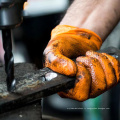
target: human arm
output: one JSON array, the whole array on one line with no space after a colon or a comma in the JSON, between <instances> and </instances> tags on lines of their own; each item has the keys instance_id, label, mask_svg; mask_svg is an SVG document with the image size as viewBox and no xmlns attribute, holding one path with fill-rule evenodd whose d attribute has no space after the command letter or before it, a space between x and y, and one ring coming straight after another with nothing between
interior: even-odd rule
<instances>
[{"instance_id":1,"label":"human arm","mask_svg":"<svg viewBox=\"0 0 120 120\"><path fill-rule=\"evenodd\" d=\"M71 6L68 10L65 16L61 22L60 25L53 29L51 39L46 48L44 52L45 60L45 66L50 68L55 71L65 75L74 76L76 75L76 81L80 81L75 83L75 88L74 88L70 90L66 93L60 93L61 96L67 97L81 101L85 100L91 97L95 97L99 95L118 83L119 79L120 78L117 78L115 83L114 79L119 73L118 68L119 70L119 61L115 62L115 67L109 59L110 56L105 60L103 55L98 59L103 58L103 59L102 63L96 59L94 55L98 53L95 53L91 56L87 55L86 54L86 52L90 50L97 51L100 47L105 39L111 31L116 25L120 19L120 7L119 9L120 0L114 0L116 1L109 0L103 1L105 0L85 0L87 1L79 0L75 0ZM80 75L80 70L87 71L85 73L81 72L82 76L84 76L83 79L79 77ZM75 63L69 58L75 58L77 57L77 63ZM111 79L112 78L110 82L108 80L108 85L107 82L108 78L106 77L110 74ZM95 91L94 92L90 92L90 91L91 86L94 86L91 91ZM85 61L90 64L86 66L84 61ZM101 72L100 76L98 76L99 70L101 70ZM79 57L84 55L86 55L87 56L85 57ZM116 75L113 71L114 69L114 72L116 68ZM83 66L81 67L80 65L82 62ZM112 67L108 67L110 63ZM81 95L84 97L77 97ZM92 60L90 59L91 57L94 59ZM95 68L91 68L92 65ZM88 87L84 87L85 84ZM106 61L108 62L106 63L103 62ZM92 93L92 95L90 96L90 93ZM85 59L89 59L88 61ZM96 63L93 61L97 61ZM106 64L108 65L107 68ZM103 71L104 66L105 68ZM69 26L66 25L71 25ZM108 72L105 71L110 71ZM100 77L103 76L102 78ZM99 82L102 81L101 83Z\"/></svg>"},{"instance_id":2,"label":"human arm","mask_svg":"<svg viewBox=\"0 0 120 120\"><path fill-rule=\"evenodd\" d=\"M104 41L106 38L114 28L120 20L120 9L119 4L120 6L120 0L74 0L73 4L70 6L61 22L60 21L60 25L65 25L76 26L76 27L88 29L94 32L101 37L102 40Z\"/></svg>"}]
</instances>

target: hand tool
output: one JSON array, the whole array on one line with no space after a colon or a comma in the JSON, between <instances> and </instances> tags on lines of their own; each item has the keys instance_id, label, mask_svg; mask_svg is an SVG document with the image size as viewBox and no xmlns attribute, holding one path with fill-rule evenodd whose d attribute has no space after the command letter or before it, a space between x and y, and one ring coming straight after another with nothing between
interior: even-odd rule
<instances>
[{"instance_id":1,"label":"hand tool","mask_svg":"<svg viewBox=\"0 0 120 120\"><path fill-rule=\"evenodd\" d=\"M42 98L53 94L64 90L66 91L66 90L71 88L74 87L75 77L68 77L54 72L48 68L44 68L39 70L35 70L35 66L27 63L23 63L15 65L16 86L16 89L11 93L7 92L7 88L5 80L5 76L4 71L2 65L0 68L0 113L3 113L20 107L24 106L33 102L37 102L38 101ZM104 50L100 50L99 52L104 52L109 54L120 60L120 50L119 50L115 48L108 48Z\"/></svg>"},{"instance_id":2,"label":"hand tool","mask_svg":"<svg viewBox=\"0 0 120 120\"><path fill-rule=\"evenodd\" d=\"M16 80L14 78L14 60L12 52L12 44L11 29L15 28L15 27L19 26L22 21L22 15L23 5L26 0L0 0L0 28L2 31L3 43L3 47L5 51L4 60L5 58L5 69L7 76L6 80L7 84L7 89L10 93L11 92L15 89Z\"/></svg>"}]
</instances>

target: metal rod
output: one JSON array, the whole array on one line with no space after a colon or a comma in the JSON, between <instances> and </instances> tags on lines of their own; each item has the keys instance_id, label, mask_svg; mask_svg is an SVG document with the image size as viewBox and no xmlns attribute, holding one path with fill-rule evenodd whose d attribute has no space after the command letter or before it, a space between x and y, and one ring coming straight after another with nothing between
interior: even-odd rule
<instances>
[{"instance_id":1,"label":"metal rod","mask_svg":"<svg viewBox=\"0 0 120 120\"><path fill-rule=\"evenodd\" d=\"M12 52L12 45L11 30L9 29L5 29L3 30L2 31L3 43L3 47L5 51L4 57L5 63L5 69L7 76L6 80L7 84L7 89L10 93L11 92L15 89L15 84L16 82L14 78L14 60Z\"/></svg>"}]
</instances>

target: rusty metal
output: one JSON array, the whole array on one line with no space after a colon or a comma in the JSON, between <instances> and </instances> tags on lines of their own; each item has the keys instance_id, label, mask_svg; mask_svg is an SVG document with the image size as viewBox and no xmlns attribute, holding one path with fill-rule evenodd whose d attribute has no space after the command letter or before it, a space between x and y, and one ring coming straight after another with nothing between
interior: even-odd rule
<instances>
[{"instance_id":1,"label":"rusty metal","mask_svg":"<svg viewBox=\"0 0 120 120\"><path fill-rule=\"evenodd\" d=\"M72 88L74 85L75 78L71 78L54 72L51 70L47 68L44 68L40 70L35 70L35 66L27 63L21 64L19 64L15 65L15 75L17 83L16 84L16 90L12 93L7 92L7 88L5 80L6 76L4 72L4 69L2 65L0 68L0 113L3 113L14 109L19 108L28 104L39 101L42 97L45 97L51 95L60 91L66 90ZM109 49L98 51L101 52L105 52L111 55L120 60L120 50L118 50L115 48L107 48ZM49 77L47 77L48 74ZM52 75L52 77L49 76ZM46 75L46 79L45 78Z\"/></svg>"},{"instance_id":2,"label":"rusty metal","mask_svg":"<svg viewBox=\"0 0 120 120\"><path fill-rule=\"evenodd\" d=\"M30 64L25 63L23 64L24 63L15 65L15 69L16 85L16 90L12 93L7 92L7 88L5 80L5 76L4 69L3 67L0 67L0 113L3 113L13 109L21 107L32 102L36 102L40 100L43 97L45 97L66 89L72 88L74 85L75 78L70 78L66 76L58 74L57 75L56 77L49 81L46 81L45 79L45 75L52 72L52 73L54 72L47 68L40 69L42 70L37 70L33 72L34 71L30 71L30 73L26 73L25 69L27 69L24 67L31 67L32 69L32 65Z\"/></svg>"},{"instance_id":3,"label":"rusty metal","mask_svg":"<svg viewBox=\"0 0 120 120\"><path fill-rule=\"evenodd\" d=\"M42 117L42 111L41 113L42 107L40 103L36 103L34 104L33 104L23 107L16 109L18 110L13 110L9 112L1 114L0 115L0 120L43 120Z\"/></svg>"}]
</instances>

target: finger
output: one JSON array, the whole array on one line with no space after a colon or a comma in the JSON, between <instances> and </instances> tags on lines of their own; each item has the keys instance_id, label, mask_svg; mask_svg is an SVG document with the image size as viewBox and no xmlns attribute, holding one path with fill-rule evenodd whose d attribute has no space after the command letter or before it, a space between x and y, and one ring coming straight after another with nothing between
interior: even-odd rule
<instances>
[{"instance_id":1,"label":"finger","mask_svg":"<svg viewBox=\"0 0 120 120\"><path fill-rule=\"evenodd\" d=\"M106 89L106 84L105 75L101 65L98 60L93 58L87 57L78 57L77 60L78 65L80 61L81 62L86 66L90 73L92 78L92 82L91 86L90 97L95 97L103 93Z\"/></svg>"},{"instance_id":2,"label":"finger","mask_svg":"<svg viewBox=\"0 0 120 120\"><path fill-rule=\"evenodd\" d=\"M71 76L75 76L77 71L77 67L75 63L70 59L64 56L59 53L60 54L50 51L49 53L45 55L45 67L48 67L54 71L65 75Z\"/></svg>"},{"instance_id":3,"label":"finger","mask_svg":"<svg viewBox=\"0 0 120 120\"><path fill-rule=\"evenodd\" d=\"M118 60L112 56L105 53L101 53L104 55L108 58L112 65L115 71L116 76L117 80L117 83L120 82L120 64L119 60Z\"/></svg>"},{"instance_id":4,"label":"finger","mask_svg":"<svg viewBox=\"0 0 120 120\"><path fill-rule=\"evenodd\" d=\"M84 101L88 99L89 97L90 90L91 80L92 82L91 78L90 73L82 63L78 63L80 64L77 64L78 70L76 77L75 87L74 88L69 90L66 92L61 92L58 94L62 97L66 97L80 101Z\"/></svg>"},{"instance_id":5,"label":"finger","mask_svg":"<svg viewBox=\"0 0 120 120\"><path fill-rule=\"evenodd\" d=\"M92 51L88 51L87 53L86 51L86 56L87 56L97 59L100 63L105 74L107 86L107 89L109 89L114 86L117 82L116 75L115 76L115 71L111 63L108 58L104 55L103 54Z\"/></svg>"}]
</instances>

